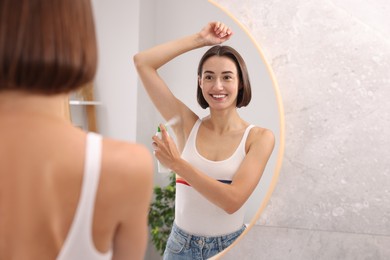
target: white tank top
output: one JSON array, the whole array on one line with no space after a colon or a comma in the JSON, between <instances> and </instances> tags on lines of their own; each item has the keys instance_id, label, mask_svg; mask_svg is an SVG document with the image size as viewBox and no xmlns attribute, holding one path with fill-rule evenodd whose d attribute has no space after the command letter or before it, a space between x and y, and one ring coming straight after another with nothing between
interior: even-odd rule
<instances>
[{"instance_id":1,"label":"white tank top","mask_svg":"<svg viewBox=\"0 0 390 260\"><path fill-rule=\"evenodd\" d=\"M88 133L86 143L86 157L84 167L84 173L80 198L73 221L63 246L56 260L86 260L107 260L112 258L112 250L104 254L97 251L93 242L92 229L95 200L96 193L99 182L101 162L102 136L94 133Z\"/></svg>"},{"instance_id":2,"label":"white tank top","mask_svg":"<svg viewBox=\"0 0 390 260\"><path fill-rule=\"evenodd\" d=\"M245 210L244 206L232 214L225 213L225 211L209 201L183 180L179 179L176 182L175 217L175 222L178 227L191 234L202 236L219 236L228 234L239 230L243 225ZM194 125L183 150L181 157L187 161L193 166L205 174L213 178L229 185L234 175L238 169L246 154L245 145L247 137L253 125L248 126L244 133L240 143L233 155L227 159L220 161L212 161L207 159L200 155L196 148L196 138L199 127L202 121L199 119Z\"/></svg>"}]
</instances>

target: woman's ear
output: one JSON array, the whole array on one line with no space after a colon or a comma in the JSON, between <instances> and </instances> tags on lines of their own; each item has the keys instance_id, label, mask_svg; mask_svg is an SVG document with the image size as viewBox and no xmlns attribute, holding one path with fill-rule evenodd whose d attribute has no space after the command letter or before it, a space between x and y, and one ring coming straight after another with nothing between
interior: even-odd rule
<instances>
[{"instance_id":1,"label":"woman's ear","mask_svg":"<svg viewBox=\"0 0 390 260\"><path fill-rule=\"evenodd\" d=\"M200 76L198 76L198 85L201 89L202 87L202 81Z\"/></svg>"}]
</instances>

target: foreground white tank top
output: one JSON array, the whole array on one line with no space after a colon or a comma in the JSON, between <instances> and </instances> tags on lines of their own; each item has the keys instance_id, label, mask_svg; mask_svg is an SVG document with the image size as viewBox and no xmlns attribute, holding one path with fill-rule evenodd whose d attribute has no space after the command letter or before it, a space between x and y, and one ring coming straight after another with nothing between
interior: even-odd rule
<instances>
[{"instance_id":1,"label":"foreground white tank top","mask_svg":"<svg viewBox=\"0 0 390 260\"><path fill-rule=\"evenodd\" d=\"M202 236L218 236L228 234L239 230L243 225L245 210L244 206L233 214L229 214L209 201L194 189L189 184L179 178L176 182L175 217L175 222L178 227L191 234ZM194 125L183 150L181 157L187 161L193 166L202 172L213 178L229 185L234 175L238 169L246 154L245 145L247 137L253 125L248 126L244 133L240 143L232 156L227 159L220 161L212 161L205 158L199 154L196 148L196 138L199 127L202 121L199 119Z\"/></svg>"},{"instance_id":2,"label":"foreground white tank top","mask_svg":"<svg viewBox=\"0 0 390 260\"><path fill-rule=\"evenodd\" d=\"M100 135L93 133L88 133L86 143L86 158L84 166L84 173L80 197L73 221L63 246L56 260L107 260L112 258L112 250L103 254L96 250L93 240L92 231L93 217L96 193L99 182L101 162L102 138Z\"/></svg>"}]
</instances>

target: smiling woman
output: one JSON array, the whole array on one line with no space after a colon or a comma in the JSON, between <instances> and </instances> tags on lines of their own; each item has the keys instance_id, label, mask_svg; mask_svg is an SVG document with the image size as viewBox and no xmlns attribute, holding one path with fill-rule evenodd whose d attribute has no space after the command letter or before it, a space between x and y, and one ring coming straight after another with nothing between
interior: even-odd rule
<instances>
[{"instance_id":1,"label":"smiling woman","mask_svg":"<svg viewBox=\"0 0 390 260\"><path fill-rule=\"evenodd\" d=\"M262 117L275 119L279 117L272 113L276 106L276 100L271 81L266 69L262 71L256 69L253 75L256 88L255 109L238 112L238 108L247 106L251 99L251 95L248 72L241 56L231 47L217 45L229 40L229 45L236 46L231 38L237 38L239 48L255 50L255 53L243 52L245 56L256 57L255 67L259 67L258 63L261 59L254 46L249 47L244 44L248 36L220 22L211 22L198 33L184 37L173 36L159 41L164 43L135 55L135 63L144 87L157 109L166 120L178 115L182 119L173 128L178 145L163 131L163 139L153 138L156 157L170 168L177 174L176 217L172 233L173 241L183 241L176 244L169 242L165 257L170 260L173 253L189 253L193 259L195 252L185 252L184 245L193 243L184 238L189 234L205 243L204 237L229 237L229 242L220 248L225 249L243 232L242 225L251 221L263 198L257 197L259 190L265 195L270 179L265 169L268 161L274 163L270 158L274 144L274 133L279 134L277 123L264 124L267 120L259 121ZM198 86L197 99L200 107L208 110L204 111L192 107L193 103L182 95L188 96L188 91L193 92L195 88L187 87L193 76L183 77L189 73L183 65L197 62L193 59L185 63L179 59L205 46L215 45L202 56L197 77ZM164 23L166 27L158 26L157 32L163 31L162 36L166 37L167 28L178 28L183 24L179 18L165 17L159 25ZM192 8L171 2L179 11L173 13L183 14L188 7L194 12L207 13L204 4L196 4ZM211 5L206 5L215 11L209 13L211 21L218 21L223 15ZM250 196L255 198L255 206L249 214L244 217L245 212L250 212ZM208 254L200 249L196 251L204 256L210 257L219 251ZM257 189L259 180L264 175L263 189ZM186 24L185 36L192 25L192 19L190 24ZM178 61L182 66L168 67ZM268 86L271 90L271 96L264 95L269 91ZM264 107L270 100L275 103ZM259 93L266 98L264 103L264 97L258 98ZM220 212L210 216L209 212ZM263 116L258 111L266 111ZM257 127L249 124L254 122ZM261 74L261 80L256 79ZM230 20L223 16L223 20Z\"/></svg>"},{"instance_id":2,"label":"smiling woman","mask_svg":"<svg viewBox=\"0 0 390 260\"><path fill-rule=\"evenodd\" d=\"M251 95L249 80L242 81L249 78L243 58L233 48L217 45L227 42L233 34L232 29L220 22L210 22L197 33L153 47L134 56L134 62L142 82L152 101L166 121L177 116L180 120L173 127L179 149L162 124L158 127L162 130L162 140L157 136L153 137L154 152L157 159L174 172L179 180L176 189L175 220L164 254L164 259L202 259L211 257L230 246L245 229L244 220L244 204L259 182L274 147L274 134L268 129L252 125L240 117L236 108L249 104ZM157 71L162 66L184 53L203 47L212 46L202 57L198 72L198 98L203 95L202 108L209 108L209 115L201 118L173 95L168 86Z\"/></svg>"}]
</instances>

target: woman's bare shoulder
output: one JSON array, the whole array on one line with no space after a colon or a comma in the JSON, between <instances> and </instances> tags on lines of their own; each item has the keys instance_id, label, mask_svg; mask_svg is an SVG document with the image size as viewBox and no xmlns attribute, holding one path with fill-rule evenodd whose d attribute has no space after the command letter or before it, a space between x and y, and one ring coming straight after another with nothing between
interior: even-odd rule
<instances>
[{"instance_id":1,"label":"woman's bare shoulder","mask_svg":"<svg viewBox=\"0 0 390 260\"><path fill-rule=\"evenodd\" d=\"M143 216L147 213L153 189L153 172L154 168L152 156L146 146L140 144L104 138L103 142L101 172L100 185L99 183L100 198L98 195L97 205L104 209L111 209L111 216L123 223L128 223L134 220L137 225L139 222L134 215L138 215Z\"/></svg>"},{"instance_id":2,"label":"woman's bare shoulder","mask_svg":"<svg viewBox=\"0 0 390 260\"><path fill-rule=\"evenodd\" d=\"M127 183L132 186L143 185L150 187L152 182L154 165L151 153L147 148L147 147L141 144L115 140L114 139L104 138L103 141L102 164L102 175L106 175L114 182L118 182L124 185Z\"/></svg>"},{"instance_id":3,"label":"woman's bare shoulder","mask_svg":"<svg viewBox=\"0 0 390 260\"><path fill-rule=\"evenodd\" d=\"M259 139L265 138L267 139L274 138L274 134L272 130L258 126L254 126L251 131L251 134L254 138Z\"/></svg>"},{"instance_id":4,"label":"woman's bare shoulder","mask_svg":"<svg viewBox=\"0 0 390 260\"><path fill-rule=\"evenodd\" d=\"M249 134L247 143L248 145L249 146L257 144L261 146L269 146L273 148L275 141L275 136L272 130L265 128L257 126L254 126L251 130Z\"/></svg>"}]
</instances>

